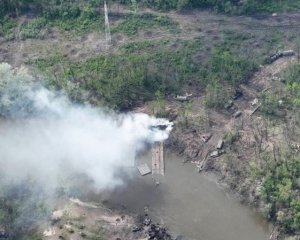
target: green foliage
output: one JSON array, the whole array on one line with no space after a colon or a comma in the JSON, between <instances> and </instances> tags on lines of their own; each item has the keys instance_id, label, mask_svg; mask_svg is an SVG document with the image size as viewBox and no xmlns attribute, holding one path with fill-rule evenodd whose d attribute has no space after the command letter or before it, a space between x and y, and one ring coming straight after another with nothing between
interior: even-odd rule
<instances>
[{"instance_id":1,"label":"green foliage","mask_svg":"<svg viewBox=\"0 0 300 240\"><path fill-rule=\"evenodd\" d=\"M263 197L267 204L271 204L271 208L269 210L269 216L273 219L279 221L283 225L286 232L288 233L292 233L300 230L300 203L299 199L300 189L298 184L298 180L300 176L300 160L299 155L298 157L288 160L281 162L276 166L269 169L263 182Z\"/></svg>"},{"instance_id":2,"label":"green foliage","mask_svg":"<svg viewBox=\"0 0 300 240\"><path fill-rule=\"evenodd\" d=\"M284 74L283 78L285 79L288 93L288 97L292 106L296 108L299 108L300 104L300 65L299 63L295 63L288 68Z\"/></svg>"},{"instance_id":3,"label":"green foliage","mask_svg":"<svg viewBox=\"0 0 300 240\"><path fill-rule=\"evenodd\" d=\"M225 91L223 87L218 80L213 80L209 83L208 84L206 89L206 93L207 93L204 100L206 106L210 108L223 108L224 106L224 101L225 103L228 98L228 95L226 91Z\"/></svg>"},{"instance_id":4,"label":"green foliage","mask_svg":"<svg viewBox=\"0 0 300 240\"><path fill-rule=\"evenodd\" d=\"M266 12L270 13L274 12L295 10L300 8L300 0L284 0L280 1L276 0L247 0L243 1L235 0L226 0L228 1L220 0L133 0L111 0L119 4L126 4L134 8L135 12L139 6L145 7L144 6L166 11L175 9L180 10L190 8L201 8L213 10L219 12L230 14L256 14L260 12ZM65 1L61 5L61 1L51 0L46 1L44 0L2 0L0 3L0 18L8 15L13 16L19 15L26 12L31 11L39 12L40 11L48 11L54 6L58 6L63 7L65 5L73 5L72 9L68 9L68 11L64 11L59 9L51 13L52 16L62 15L67 18L72 17L78 17L79 12L77 6L84 4L89 4L93 7L103 5L103 0L81 0Z\"/></svg>"},{"instance_id":5,"label":"green foliage","mask_svg":"<svg viewBox=\"0 0 300 240\"><path fill-rule=\"evenodd\" d=\"M35 39L34 38L42 39L45 37L44 34L41 33L42 28L46 26L47 22L45 18L40 17L35 19L25 24L21 27L20 36L22 40L31 38Z\"/></svg>"},{"instance_id":6,"label":"green foliage","mask_svg":"<svg viewBox=\"0 0 300 240\"><path fill-rule=\"evenodd\" d=\"M49 26L53 27L57 27L63 31L73 31L77 33L87 32L91 30L99 30L103 29L104 25L104 17L97 12L90 4L86 4L82 9L77 6L72 4L64 4L57 6L52 6L44 10L43 16L47 22Z\"/></svg>"},{"instance_id":7,"label":"green foliage","mask_svg":"<svg viewBox=\"0 0 300 240\"><path fill-rule=\"evenodd\" d=\"M280 107L279 102L280 98L281 97L277 95L269 92L265 92L260 95L260 101L261 105L259 109L263 114L270 116L276 116Z\"/></svg>"},{"instance_id":8,"label":"green foliage","mask_svg":"<svg viewBox=\"0 0 300 240\"><path fill-rule=\"evenodd\" d=\"M211 78L216 79L222 80L228 82L233 86L236 86L242 83L246 83L249 78L257 69L257 63L253 60L249 60L248 58L241 56L235 56L228 50L220 48L217 48L213 54L211 65Z\"/></svg>"},{"instance_id":9,"label":"green foliage","mask_svg":"<svg viewBox=\"0 0 300 240\"><path fill-rule=\"evenodd\" d=\"M138 31L142 29L146 30L155 27L163 27L169 29L175 29L176 25L175 23L171 21L168 17L162 16L157 16L150 13L146 13L142 14L130 14L126 15L125 20L118 24L116 27L112 28L112 32L122 32L130 36L131 35L135 35Z\"/></svg>"},{"instance_id":10,"label":"green foliage","mask_svg":"<svg viewBox=\"0 0 300 240\"><path fill-rule=\"evenodd\" d=\"M36 229L37 225L40 220L45 218L49 213L44 204L44 197L42 192L33 185L35 184L29 182L7 186L2 183L0 195L0 223L5 229L9 235L9 239L39 239L38 237L33 235L29 237L28 234L32 234L30 232Z\"/></svg>"},{"instance_id":11,"label":"green foliage","mask_svg":"<svg viewBox=\"0 0 300 240\"><path fill-rule=\"evenodd\" d=\"M73 82L80 86L79 88L87 90L100 101L118 109L128 109L143 101L154 99L155 95L158 91L163 95L177 92L189 78L197 74L197 68L192 62L192 56L199 45L198 40L190 42L187 42L179 49L175 51L171 49L165 48L165 42L161 42L154 51L152 47L153 43L149 42L149 44L144 41L139 43L124 46L123 51L118 54L105 56L101 55L79 62L71 62L67 59L61 56L57 55L43 59L39 59L34 62L36 66L45 72L52 73L51 82L60 88L66 88L69 82ZM140 49L146 50L140 52Z\"/></svg>"},{"instance_id":12,"label":"green foliage","mask_svg":"<svg viewBox=\"0 0 300 240\"><path fill-rule=\"evenodd\" d=\"M12 40L15 37L14 30L17 25L16 21L13 19L6 17L2 19L0 17L0 36L6 36L4 37L8 40Z\"/></svg>"},{"instance_id":13,"label":"green foliage","mask_svg":"<svg viewBox=\"0 0 300 240\"><path fill-rule=\"evenodd\" d=\"M300 8L300 0L287 0L283 1L271 0L263 0L265 1L257 0L247 0L243 1L235 0L226 0L228 1L220 0L138 0L138 4L154 8L161 10L168 10L177 9L179 10L189 8L201 8L210 9L219 12L231 14L256 14L260 12L268 12L289 11L294 10ZM122 2L126 4L131 4L131 0L123 0Z\"/></svg>"}]
</instances>

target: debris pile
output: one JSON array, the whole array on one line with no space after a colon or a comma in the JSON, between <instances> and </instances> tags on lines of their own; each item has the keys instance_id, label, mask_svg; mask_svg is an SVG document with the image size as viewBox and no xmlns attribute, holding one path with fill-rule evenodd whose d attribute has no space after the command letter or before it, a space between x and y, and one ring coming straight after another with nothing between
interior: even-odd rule
<instances>
[{"instance_id":1,"label":"debris pile","mask_svg":"<svg viewBox=\"0 0 300 240\"><path fill-rule=\"evenodd\" d=\"M148 231L149 237L149 239L164 240L172 240L171 236L168 234L165 228L161 227L157 224L158 225L152 224L151 225Z\"/></svg>"},{"instance_id":2,"label":"debris pile","mask_svg":"<svg viewBox=\"0 0 300 240\"><path fill-rule=\"evenodd\" d=\"M166 228L161 226L158 224L154 224L151 219L148 215L146 213L144 217L139 216L139 223L132 228L132 232L139 233L137 232L142 232L146 233L147 237L147 239L160 240L171 240L173 239L169 233L168 233Z\"/></svg>"}]
</instances>

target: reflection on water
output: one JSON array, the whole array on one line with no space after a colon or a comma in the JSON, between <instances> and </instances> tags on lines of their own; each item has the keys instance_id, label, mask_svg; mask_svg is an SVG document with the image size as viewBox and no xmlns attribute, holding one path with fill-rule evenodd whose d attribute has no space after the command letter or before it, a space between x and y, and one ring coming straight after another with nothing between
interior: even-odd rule
<instances>
[{"instance_id":1,"label":"reflection on water","mask_svg":"<svg viewBox=\"0 0 300 240\"><path fill-rule=\"evenodd\" d=\"M133 173L131 178L127 180L126 186L119 187L106 196L106 199L112 206L117 207L123 206L130 211L137 213L143 213L144 207L149 205L149 215L156 221L166 225L171 232L182 235L187 239L200 240L268 240L268 224L257 214L241 204L234 198L218 186L213 176L197 173L191 164L182 165L182 159L171 153L166 153L165 159L166 163L166 176L160 178L161 185L156 187L150 174L141 178L136 169L132 169ZM142 162L150 162L150 153L137 161Z\"/></svg>"}]
</instances>

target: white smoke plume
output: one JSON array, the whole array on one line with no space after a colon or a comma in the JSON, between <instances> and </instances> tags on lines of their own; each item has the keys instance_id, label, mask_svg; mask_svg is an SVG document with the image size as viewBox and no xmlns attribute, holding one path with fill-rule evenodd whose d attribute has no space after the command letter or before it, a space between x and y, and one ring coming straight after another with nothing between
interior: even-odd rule
<instances>
[{"instance_id":1,"label":"white smoke plume","mask_svg":"<svg viewBox=\"0 0 300 240\"><path fill-rule=\"evenodd\" d=\"M111 188L123 182L116 173L120 167L125 168L133 165L136 153L142 149L146 143L152 143L156 141L162 141L167 138L172 126L167 120L154 118L145 114L124 114L108 113L100 109L87 105L76 105L70 102L66 96L48 90L34 83L34 79L23 70L14 70L7 64L0 64L0 113L3 117L0 121L0 153L1 177L10 181L21 181L29 178L40 182L44 185L59 186L60 176L76 173L85 174L93 181L98 189ZM154 127L158 125L167 125L165 129Z\"/></svg>"}]
</instances>

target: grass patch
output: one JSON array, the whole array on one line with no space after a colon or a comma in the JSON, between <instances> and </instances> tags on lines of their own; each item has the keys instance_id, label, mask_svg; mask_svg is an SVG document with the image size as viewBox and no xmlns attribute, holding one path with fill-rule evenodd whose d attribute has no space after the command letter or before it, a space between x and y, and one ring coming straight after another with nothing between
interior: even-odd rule
<instances>
[{"instance_id":1,"label":"grass patch","mask_svg":"<svg viewBox=\"0 0 300 240\"><path fill-rule=\"evenodd\" d=\"M214 80L222 86L225 82L228 84L238 84L244 82L248 79L252 72L256 70L256 66L252 60L245 57L235 55L228 50L220 49L212 54L208 52L205 57L209 59L205 64L199 59L194 57L200 53L203 54L203 39L199 38L194 38L196 39L176 42L177 47L173 48L171 42L162 40L158 41L140 41L130 43L124 46L118 54L102 55L78 62L73 62L66 58L58 54L50 57L38 59L32 63L50 76L49 84L71 91L73 95L80 96L80 90L87 91L100 102L113 108L123 110L130 109L138 104L155 98L155 93L159 91L164 96L168 94L180 94L184 87L192 84L195 88L205 87ZM70 84L77 88L70 87Z\"/></svg>"},{"instance_id":2,"label":"grass patch","mask_svg":"<svg viewBox=\"0 0 300 240\"><path fill-rule=\"evenodd\" d=\"M129 36L135 35L140 30L147 30L156 27L161 27L165 29L175 31L177 26L172 20L165 16L159 16L148 13L143 13L145 14L129 14L125 16L125 20L120 23L116 26L112 28L112 32L121 32Z\"/></svg>"},{"instance_id":3,"label":"grass patch","mask_svg":"<svg viewBox=\"0 0 300 240\"><path fill-rule=\"evenodd\" d=\"M17 24L16 20L11 18L6 17L2 19L0 17L0 36L6 37L4 38L7 40L13 40L15 37L15 33L14 31L17 25Z\"/></svg>"},{"instance_id":4,"label":"grass patch","mask_svg":"<svg viewBox=\"0 0 300 240\"><path fill-rule=\"evenodd\" d=\"M20 37L22 40L27 39L43 39L46 37L44 33L42 33L42 29L47 25L47 23L46 19L42 17L38 17L25 24L24 24L21 26Z\"/></svg>"}]
</instances>

